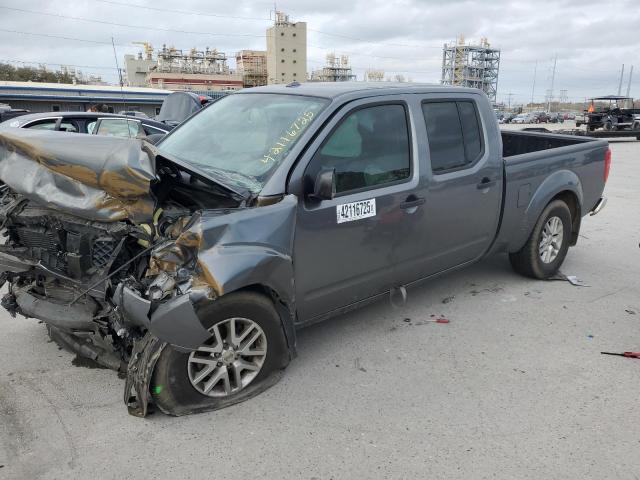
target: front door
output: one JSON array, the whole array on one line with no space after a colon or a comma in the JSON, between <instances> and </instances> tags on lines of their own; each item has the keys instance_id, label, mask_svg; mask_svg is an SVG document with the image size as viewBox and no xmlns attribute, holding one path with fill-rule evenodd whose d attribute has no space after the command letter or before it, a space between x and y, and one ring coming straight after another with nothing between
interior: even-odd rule
<instances>
[{"instance_id":1,"label":"front door","mask_svg":"<svg viewBox=\"0 0 640 480\"><path fill-rule=\"evenodd\" d=\"M305 179L314 178L321 169L335 169L336 197L330 200L316 200L301 194L299 202L294 249L297 306L301 322L306 321L389 290L395 284L394 269L398 252L411 241L409 230L414 222L410 221L422 205L418 188L419 178L413 143L410 133L408 105L404 101L396 100L379 102L379 97L374 105L371 100L356 102L346 111L333 120L327 128L330 133L316 141L316 149L305 170Z\"/></svg>"}]
</instances>

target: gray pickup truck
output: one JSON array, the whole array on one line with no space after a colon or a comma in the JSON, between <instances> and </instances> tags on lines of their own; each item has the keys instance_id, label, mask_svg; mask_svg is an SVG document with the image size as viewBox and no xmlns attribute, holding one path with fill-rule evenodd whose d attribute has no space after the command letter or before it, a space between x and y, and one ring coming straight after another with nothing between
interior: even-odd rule
<instances>
[{"instance_id":1,"label":"gray pickup truck","mask_svg":"<svg viewBox=\"0 0 640 480\"><path fill-rule=\"evenodd\" d=\"M1 303L9 312L45 321L50 337L68 349L127 374L124 399L133 415L145 416L151 404L173 415L216 409L247 399L273 384L295 354L297 328L337 315L495 253L508 253L515 271L540 280L554 274L577 239L583 215L601 210L611 155L606 141L537 133L500 131L487 96L477 90L439 86L353 83L295 84L248 89L218 100L175 129L156 146L137 140L21 130L0 130L0 219L6 240L0 248L0 272L8 290Z\"/></svg>"}]
</instances>

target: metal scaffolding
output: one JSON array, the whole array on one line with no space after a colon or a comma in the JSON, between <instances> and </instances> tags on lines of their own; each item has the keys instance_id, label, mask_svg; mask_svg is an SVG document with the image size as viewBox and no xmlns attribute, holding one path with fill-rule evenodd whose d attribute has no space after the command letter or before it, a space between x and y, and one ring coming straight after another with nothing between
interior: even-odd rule
<instances>
[{"instance_id":1,"label":"metal scaffolding","mask_svg":"<svg viewBox=\"0 0 640 480\"><path fill-rule=\"evenodd\" d=\"M459 36L455 44L445 44L443 50L442 73L441 83L447 85L454 85L482 89L492 101L496 101L500 58L500 49L491 48L486 38L481 39L480 45L465 45L464 36Z\"/></svg>"},{"instance_id":2,"label":"metal scaffolding","mask_svg":"<svg viewBox=\"0 0 640 480\"><path fill-rule=\"evenodd\" d=\"M236 68L238 73L242 75L243 79L243 83L245 87L252 87L266 85L267 83L267 55L266 51L242 50L236 54Z\"/></svg>"},{"instance_id":3,"label":"metal scaffolding","mask_svg":"<svg viewBox=\"0 0 640 480\"><path fill-rule=\"evenodd\" d=\"M211 50L207 47L203 52L193 48L186 52L176 48L163 45L162 49L157 52L157 64L155 71L163 73L213 74L230 74L227 64L227 58L225 54L215 49Z\"/></svg>"},{"instance_id":4,"label":"metal scaffolding","mask_svg":"<svg viewBox=\"0 0 640 480\"><path fill-rule=\"evenodd\" d=\"M349 63L349 58L345 54L339 57L332 53L326 56L326 65L320 70L313 71L311 75L311 81L332 82L340 82L356 80L356 75L352 73L352 69Z\"/></svg>"}]
</instances>

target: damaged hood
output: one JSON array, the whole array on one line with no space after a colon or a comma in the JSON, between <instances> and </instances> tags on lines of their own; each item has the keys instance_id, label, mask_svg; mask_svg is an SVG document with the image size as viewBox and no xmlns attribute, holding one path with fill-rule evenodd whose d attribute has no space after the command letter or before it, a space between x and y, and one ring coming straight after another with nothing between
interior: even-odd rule
<instances>
[{"instance_id":1,"label":"damaged hood","mask_svg":"<svg viewBox=\"0 0 640 480\"><path fill-rule=\"evenodd\" d=\"M60 210L89 220L111 222L128 219L135 223L148 222L152 219L155 203L150 187L157 180L153 154L144 146L142 140L59 132L52 132L24 129L0 129L0 180L17 193L41 205Z\"/></svg>"}]
</instances>

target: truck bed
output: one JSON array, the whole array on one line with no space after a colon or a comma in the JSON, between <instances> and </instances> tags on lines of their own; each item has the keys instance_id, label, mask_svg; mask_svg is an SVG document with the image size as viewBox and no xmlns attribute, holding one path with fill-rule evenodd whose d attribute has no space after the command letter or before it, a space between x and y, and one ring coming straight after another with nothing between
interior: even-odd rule
<instances>
[{"instance_id":1,"label":"truck bed","mask_svg":"<svg viewBox=\"0 0 640 480\"><path fill-rule=\"evenodd\" d=\"M503 147L504 173L504 197L503 214L500 228L493 250L511 252L518 251L526 241L529 234L544 207L550 199L557 195L565 195L568 202L575 198L577 211L576 215L577 219L587 214L601 197L604 187L603 175L605 154L608 149L608 142L599 139L534 132L510 131L501 131Z\"/></svg>"},{"instance_id":2,"label":"truck bed","mask_svg":"<svg viewBox=\"0 0 640 480\"><path fill-rule=\"evenodd\" d=\"M579 138L562 135L542 134L538 132L510 131L501 131L503 147L503 157L507 158L520 155L579 144L590 140L583 138Z\"/></svg>"}]
</instances>

